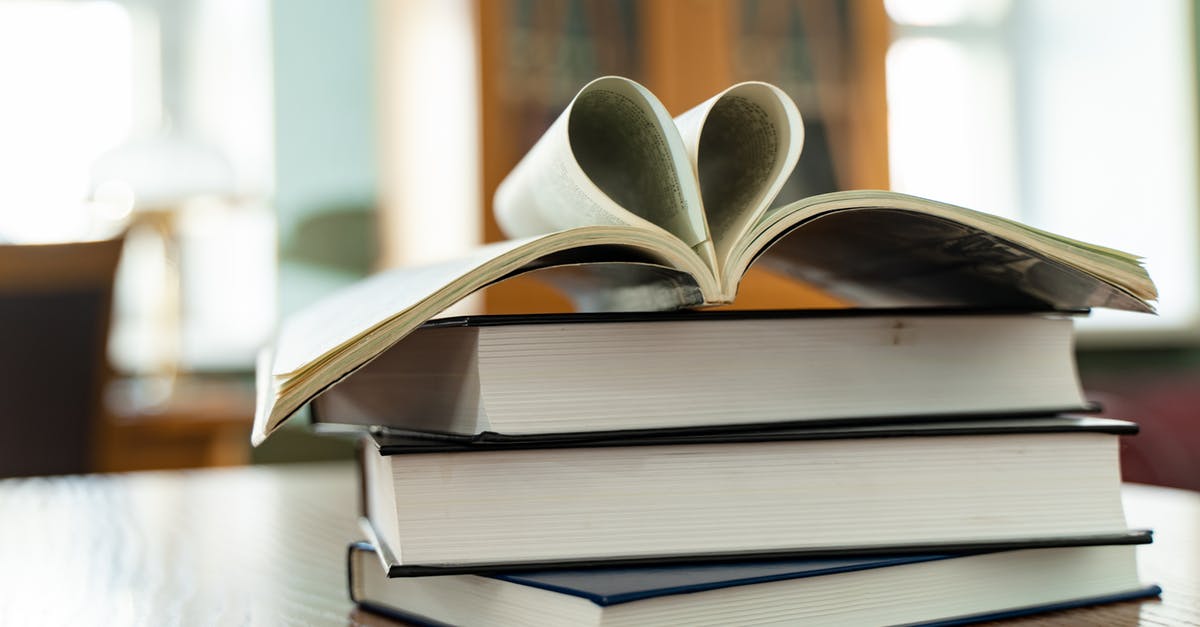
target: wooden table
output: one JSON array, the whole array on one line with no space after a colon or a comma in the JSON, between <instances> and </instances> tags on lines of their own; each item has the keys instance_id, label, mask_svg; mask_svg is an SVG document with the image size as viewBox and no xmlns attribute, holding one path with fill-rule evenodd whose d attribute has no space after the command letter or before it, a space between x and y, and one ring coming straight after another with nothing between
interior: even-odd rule
<instances>
[{"instance_id":1,"label":"wooden table","mask_svg":"<svg viewBox=\"0 0 1200 627\"><path fill-rule=\"evenodd\" d=\"M174 469L245 465L250 459L249 437L254 411L254 389L252 383L234 378L179 374L161 391L154 381L126 378L110 381L106 389L103 419L97 431L94 454L95 469L102 472L124 472L141 470Z\"/></svg>"},{"instance_id":2,"label":"wooden table","mask_svg":"<svg viewBox=\"0 0 1200 627\"><path fill-rule=\"evenodd\" d=\"M332 625L389 624L368 614L354 613L345 591L345 543L360 537L355 523L356 485L351 465L341 463L27 479L0 481L0 625L148 625L197 624ZM1143 579L1163 586L1163 599L1073 610L1005 624L1058 624L1167 625L1200 624L1200 493L1131 485L1124 490L1131 525L1154 527L1156 544L1139 548Z\"/></svg>"}]
</instances>

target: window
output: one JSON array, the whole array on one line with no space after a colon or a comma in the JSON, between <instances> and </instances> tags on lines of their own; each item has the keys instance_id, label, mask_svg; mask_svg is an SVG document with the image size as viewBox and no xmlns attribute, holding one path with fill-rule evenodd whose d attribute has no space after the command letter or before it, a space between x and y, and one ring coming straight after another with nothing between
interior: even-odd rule
<instances>
[{"instance_id":1,"label":"window","mask_svg":"<svg viewBox=\"0 0 1200 627\"><path fill-rule=\"evenodd\" d=\"M1084 342L1177 340L1200 328L1200 263L1198 259L1195 53L1192 5L1181 0L1148 3L1129 0L1036 2L1028 0L887 0L886 6L895 28L887 63L892 187L896 189L1014 218L1054 232L1144 255L1161 293L1158 317L1099 310L1079 325Z\"/></svg>"},{"instance_id":2,"label":"window","mask_svg":"<svg viewBox=\"0 0 1200 627\"><path fill-rule=\"evenodd\" d=\"M0 241L29 242L75 239L89 235L99 218L86 201L90 194L89 170L94 159L120 142L131 130L133 113L132 28L128 11L110 2L48 2L20 1L0 3L0 131Z\"/></svg>"},{"instance_id":3,"label":"window","mask_svg":"<svg viewBox=\"0 0 1200 627\"><path fill-rule=\"evenodd\" d=\"M171 368L234 370L247 369L275 323L275 221L269 203L274 173L272 123L269 4L266 0L171 0L164 2L0 0L0 240L21 243L73 240L103 234L124 218L132 223L118 276L110 355L120 371L143 372L158 370L169 360ZM124 203L94 202L105 197L124 198Z\"/></svg>"}]
</instances>

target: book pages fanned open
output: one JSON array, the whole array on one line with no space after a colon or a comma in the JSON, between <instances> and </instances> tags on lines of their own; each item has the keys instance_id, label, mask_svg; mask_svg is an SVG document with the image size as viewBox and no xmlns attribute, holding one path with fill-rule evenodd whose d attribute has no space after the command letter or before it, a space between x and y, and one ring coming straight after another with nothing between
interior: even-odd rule
<instances>
[{"instance_id":1,"label":"book pages fanned open","mask_svg":"<svg viewBox=\"0 0 1200 627\"><path fill-rule=\"evenodd\" d=\"M737 84L673 120L649 90L623 77L601 77L585 86L497 190L494 203L497 220L512 239L480 248L466 257L430 266L391 270L366 279L286 319L260 363L260 387L252 441L257 444L321 391L358 369L426 321L479 289L525 271L540 270L583 311L671 310L734 302L742 275L756 262L818 287L857 307L933 306L1068 309L1099 307L1152 312L1157 290L1137 256L1031 228L1014 221L931 200L880 190L841 191L771 206L797 162L803 142L803 127L797 106L777 87L757 82Z\"/></svg>"}]
</instances>

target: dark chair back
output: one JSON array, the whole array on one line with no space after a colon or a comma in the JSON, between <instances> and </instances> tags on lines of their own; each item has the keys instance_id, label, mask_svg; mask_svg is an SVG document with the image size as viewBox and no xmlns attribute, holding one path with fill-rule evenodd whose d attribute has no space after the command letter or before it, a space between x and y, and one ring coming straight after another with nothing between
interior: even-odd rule
<instances>
[{"instance_id":1,"label":"dark chair back","mask_svg":"<svg viewBox=\"0 0 1200 627\"><path fill-rule=\"evenodd\" d=\"M113 240L45 245L0 245L0 477L76 473L90 471L96 428L101 417L103 387L108 378L107 346L115 271L123 240Z\"/></svg>"}]
</instances>

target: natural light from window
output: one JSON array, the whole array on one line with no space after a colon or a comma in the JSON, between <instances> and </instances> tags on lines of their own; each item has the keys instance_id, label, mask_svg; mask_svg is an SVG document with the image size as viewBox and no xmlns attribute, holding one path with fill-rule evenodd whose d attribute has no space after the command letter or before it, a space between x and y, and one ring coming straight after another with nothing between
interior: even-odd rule
<instances>
[{"instance_id":1,"label":"natural light from window","mask_svg":"<svg viewBox=\"0 0 1200 627\"><path fill-rule=\"evenodd\" d=\"M1193 8L1185 1L1140 2L1136 0L887 0L885 5L893 21L894 39L887 58L892 188L926 196L1009 217L1062 234L1143 255L1161 294L1158 317L1099 310L1080 324L1083 341L1189 341L1200 332L1200 264L1197 251L1197 117Z\"/></svg>"},{"instance_id":2,"label":"natural light from window","mask_svg":"<svg viewBox=\"0 0 1200 627\"><path fill-rule=\"evenodd\" d=\"M270 202L274 178L273 112L270 52L270 5L268 0L199 0L183 2L0 0L0 239L0 243L58 242L112 236L124 228L126 242L116 280L110 358L117 371L138 374L163 370L165 361L179 368L220 371L246 369L272 329L275 316L275 222Z\"/></svg>"},{"instance_id":3,"label":"natural light from window","mask_svg":"<svg viewBox=\"0 0 1200 627\"><path fill-rule=\"evenodd\" d=\"M97 216L86 200L90 194L89 168L98 156L124 139L132 125L132 39L129 15L125 9L111 2L0 1L0 120L0 241L21 242L60 241L89 236Z\"/></svg>"}]
</instances>

